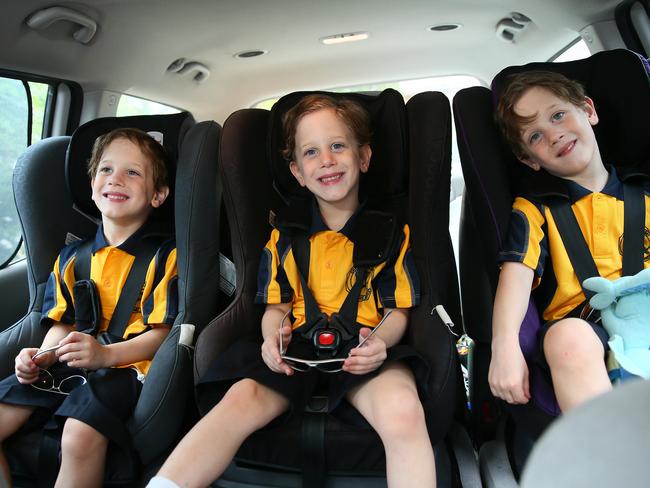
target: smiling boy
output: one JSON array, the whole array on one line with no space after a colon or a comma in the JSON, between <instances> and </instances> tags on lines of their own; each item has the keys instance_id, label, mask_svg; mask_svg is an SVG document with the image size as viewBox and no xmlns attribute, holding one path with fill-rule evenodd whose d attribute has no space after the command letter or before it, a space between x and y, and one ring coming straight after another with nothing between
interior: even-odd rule
<instances>
[{"instance_id":1,"label":"smiling boy","mask_svg":"<svg viewBox=\"0 0 650 488\"><path fill-rule=\"evenodd\" d=\"M492 359L489 371L489 384L494 395L514 404L528 403L530 396L527 366L519 344L519 329L525 315L532 288L537 288L537 297L545 323L539 333L541 366L549 372L560 408L566 411L611 388L605 363L608 336L595 314L581 319L585 297L569 258L551 211L540 189L533 188L530 195L515 199L507 240L499 258L503 262L496 294L493 317ZM536 171L545 171L557 177L551 192L568 200L601 276L610 279L620 278L622 270L622 251L620 245L623 232L624 213L623 186L614 168L603 164L593 128L598 122L598 116L593 102L578 83L552 72L527 72L512 76L500 97L495 118L519 161ZM649 222L647 188L646 189L646 233Z\"/></svg>"},{"instance_id":2,"label":"smiling boy","mask_svg":"<svg viewBox=\"0 0 650 488\"><path fill-rule=\"evenodd\" d=\"M48 427L61 433L61 463L56 486L102 486L106 451L110 441L130 454L130 439L126 424L135 406L152 358L167 334L176 314L176 252L173 239L166 233L157 232L148 222L152 211L162 205L170 191L167 182L167 157L164 149L147 134L136 129L118 129L98 138L95 143L89 165L93 199L102 214L102 223L93 240L73 243L62 249L46 286L41 323L49 328L40 348L24 348L16 358L15 374L0 382L0 441L4 441L28 421L32 427L41 425L51 417ZM107 329L130 271L145 242L155 253L148 266L140 297L132 307L133 311L124 328L124 335L113 344L97 340ZM89 246L89 273L99 300L100 315L94 335L81 332L75 327L78 295L73 294L78 269L75 265L84 246ZM0 468L9 480L10 472L4 454L0 450Z\"/></svg>"},{"instance_id":3,"label":"smiling boy","mask_svg":"<svg viewBox=\"0 0 650 488\"><path fill-rule=\"evenodd\" d=\"M202 387L216 388L221 399L183 439L148 486L152 488L181 486L186 487L206 486L222 474L247 436L283 414L300 414L324 374L328 375L328 408L335 413L340 408L353 406L379 434L385 447L388 485L392 487L435 487L435 464L418 389L422 377L410 368L420 360L409 346L398 344L408 324L408 309L419 301L419 284L410 256L407 225L392 234L395 238L389 258L369 269L368 276L354 269L353 250L361 241L350 240L354 230L369 217L359 199L360 176L368 171L371 155L369 118L364 109L353 101L311 94L302 98L283 118L286 146L283 154L295 179L312 193L311 222L301 222L309 231L310 261L306 280L308 291L302 285L295 243L282 226L273 230L260 262L256 302L266 305L261 324L262 342L238 341L216 359L202 381ZM358 295L354 303L356 322L344 324L354 331L352 338L342 344L340 354L342 365L327 373L317 369L305 370L283 359L280 341L294 351L313 351L316 337L307 302L309 292L331 326L334 313L343 314L344 302L356 287ZM383 327L361 346L357 345L381 320L386 316ZM360 295L357 282L367 289ZM293 322L284 319L290 311ZM327 334L337 333L328 327ZM187 470L188 462L195 468Z\"/></svg>"}]
</instances>

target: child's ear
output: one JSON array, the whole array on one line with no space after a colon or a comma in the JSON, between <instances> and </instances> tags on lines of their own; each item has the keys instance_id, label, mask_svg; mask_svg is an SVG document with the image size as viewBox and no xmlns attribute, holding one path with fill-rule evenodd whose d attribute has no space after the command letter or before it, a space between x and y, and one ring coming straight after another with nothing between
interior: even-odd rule
<instances>
[{"instance_id":1,"label":"child's ear","mask_svg":"<svg viewBox=\"0 0 650 488\"><path fill-rule=\"evenodd\" d=\"M169 187L163 186L158 189L155 192L152 199L151 204L153 208L157 208L161 206L164 202L169 194Z\"/></svg>"},{"instance_id":2,"label":"child's ear","mask_svg":"<svg viewBox=\"0 0 650 488\"><path fill-rule=\"evenodd\" d=\"M365 173L368 171L372 152L371 148L369 144L364 144L359 147L360 169L361 173Z\"/></svg>"},{"instance_id":3,"label":"child's ear","mask_svg":"<svg viewBox=\"0 0 650 488\"><path fill-rule=\"evenodd\" d=\"M535 171L539 171L541 168L540 164L533 161L523 154L522 156L518 157L519 161L529 167Z\"/></svg>"},{"instance_id":4,"label":"child's ear","mask_svg":"<svg viewBox=\"0 0 650 488\"><path fill-rule=\"evenodd\" d=\"M305 182L299 167L297 163L295 161L291 161L289 164L289 168L291 172L301 186L303 187L305 186Z\"/></svg>"},{"instance_id":5,"label":"child's ear","mask_svg":"<svg viewBox=\"0 0 650 488\"><path fill-rule=\"evenodd\" d=\"M582 108L586 112L589 121L592 126L597 124L599 120L595 107L593 100L589 97L585 97L585 102Z\"/></svg>"}]
</instances>

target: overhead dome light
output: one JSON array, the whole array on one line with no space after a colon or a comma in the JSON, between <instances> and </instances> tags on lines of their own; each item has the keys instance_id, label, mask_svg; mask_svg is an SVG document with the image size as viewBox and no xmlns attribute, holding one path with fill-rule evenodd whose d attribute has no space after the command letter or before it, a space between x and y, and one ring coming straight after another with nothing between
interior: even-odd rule
<instances>
[{"instance_id":1,"label":"overhead dome light","mask_svg":"<svg viewBox=\"0 0 650 488\"><path fill-rule=\"evenodd\" d=\"M455 23L448 23L444 24L440 24L427 27L427 30L435 32L443 32L456 30L461 28L463 24Z\"/></svg>"},{"instance_id":2,"label":"overhead dome light","mask_svg":"<svg viewBox=\"0 0 650 488\"><path fill-rule=\"evenodd\" d=\"M357 32L353 33L348 33L338 34L321 38L320 42L326 45L337 44L349 42L354 42L368 39L370 33L366 32Z\"/></svg>"},{"instance_id":3,"label":"overhead dome light","mask_svg":"<svg viewBox=\"0 0 650 488\"><path fill-rule=\"evenodd\" d=\"M238 58L249 58L261 56L268 53L268 51L264 50L246 50L248 51L243 51L235 54L233 57Z\"/></svg>"}]
</instances>

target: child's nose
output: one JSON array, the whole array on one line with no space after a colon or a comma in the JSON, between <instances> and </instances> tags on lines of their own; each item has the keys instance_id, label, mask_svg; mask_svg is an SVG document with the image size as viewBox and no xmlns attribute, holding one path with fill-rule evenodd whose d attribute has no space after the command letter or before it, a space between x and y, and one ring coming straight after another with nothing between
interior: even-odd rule
<instances>
[{"instance_id":1,"label":"child's nose","mask_svg":"<svg viewBox=\"0 0 650 488\"><path fill-rule=\"evenodd\" d=\"M321 164L324 166L330 166L334 164L334 156L332 151L330 150L326 150L321 153Z\"/></svg>"}]
</instances>

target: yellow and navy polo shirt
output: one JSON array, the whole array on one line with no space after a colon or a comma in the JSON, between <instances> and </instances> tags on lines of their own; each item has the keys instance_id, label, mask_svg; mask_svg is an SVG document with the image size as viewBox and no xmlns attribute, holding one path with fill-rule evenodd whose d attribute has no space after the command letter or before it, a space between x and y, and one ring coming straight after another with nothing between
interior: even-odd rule
<instances>
[{"instance_id":1,"label":"yellow and navy polo shirt","mask_svg":"<svg viewBox=\"0 0 650 488\"><path fill-rule=\"evenodd\" d=\"M161 245L148 266L144 285L124 333L124 338L128 339L161 325L173 325L178 309L176 253L174 240L170 239ZM101 225L98 230L91 249L91 260L90 277L95 284L100 298L102 317L99 332L103 332L107 329L114 310L135 258L139 240L145 237L148 232L146 224L119 246L109 246L105 239ZM53 321L71 325L75 323L74 302L72 291L75 282L74 265L77 250L81 241L66 246L61 251L54 265L46 286L43 306L42 323L50 325ZM141 373L146 375L152 361L147 360L119 367L133 367Z\"/></svg>"},{"instance_id":2,"label":"yellow and navy polo shirt","mask_svg":"<svg viewBox=\"0 0 650 488\"><path fill-rule=\"evenodd\" d=\"M353 271L352 261L354 244L349 237L359 212L352 216L339 232L330 230L323 221L318 210L314 205L310 230L310 259L307 283L321 311L329 315L339 311L354 281L350 282ZM400 243L388 260L374 267L370 274L370 293L361 294L357 316L357 323L373 327L381 320L383 308L410 308L420 303L420 284L409 246L409 227L405 224ZM258 290L254 302L264 304L292 303L293 329L305 323L305 308L303 292L289 237L274 229L263 251L258 273Z\"/></svg>"},{"instance_id":3,"label":"yellow and navy polo shirt","mask_svg":"<svg viewBox=\"0 0 650 488\"><path fill-rule=\"evenodd\" d=\"M547 206L518 196L513 205L507 240L499 258L499 262L521 262L536 272L533 287L538 305L543 311L543 319L547 321L563 318L586 299L573 268L550 210ZM580 228L601 276L613 280L620 277L622 273L623 236L624 222L624 205L623 186L612 166L607 183L600 192L593 192L571 181L565 181L566 186L563 192L569 199ZM646 182L645 195L645 268L650 267L650 204L649 189Z\"/></svg>"}]
</instances>

